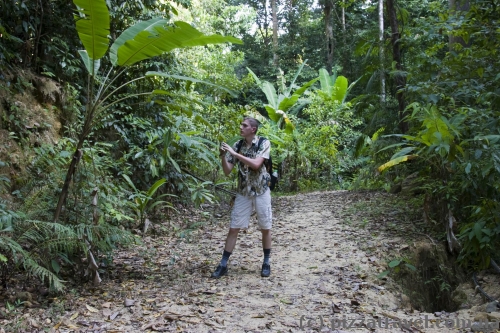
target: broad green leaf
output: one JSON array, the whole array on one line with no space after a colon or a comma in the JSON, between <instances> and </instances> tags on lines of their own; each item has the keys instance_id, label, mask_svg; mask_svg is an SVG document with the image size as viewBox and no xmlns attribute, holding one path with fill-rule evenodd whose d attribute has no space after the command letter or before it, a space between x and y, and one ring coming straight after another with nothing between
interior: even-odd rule
<instances>
[{"instance_id":1,"label":"broad green leaf","mask_svg":"<svg viewBox=\"0 0 500 333\"><path fill-rule=\"evenodd\" d=\"M402 262L399 260L394 260L392 261L387 265L391 268L393 268L399 265Z\"/></svg>"},{"instance_id":2,"label":"broad green leaf","mask_svg":"<svg viewBox=\"0 0 500 333\"><path fill-rule=\"evenodd\" d=\"M405 155L407 156L402 156L392 160L391 160L377 168L378 172L381 172L386 169L394 166L401 163L415 158L419 156L417 155Z\"/></svg>"},{"instance_id":3,"label":"broad green leaf","mask_svg":"<svg viewBox=\"0 0 500 333\"><path fill-rule=\"evenodd\" d=\"M121 35L115 40L110 49L110 59L113 65L117 66L118 56L118 48L125 44L129 40L133 40L140 32L145 31L153 31L154 27L158 26L162 27L168 24L168 21L161 17L157 17L146 21L142 21L137 23L123 31Z\"/></svg>"},{"instance_id":4,"label":"broad green leaf","mask_svg":"<svg viewBox=\"0 0 500 333\"><path fill-rule=\"evenodd\" d=\"M337 101L339 104L344 102L347 93L348 85L348 79L343 76L338 76L335 82L334 88L332 92L332 100Z\"/></svg>"},{"instance_id":5,"label":"broad green leaf","mask_svg":"<svg viewBox=\"0 0 500 333\"><path fill-rule=\"evenodd\" d=\"M332 95L332 83L330 77L330 76L327 70L323 68L322 67L319 71L319 78L321 87L321 91L325 94L326 94L327 98L330 99Z\"/></svg>"},{"instance_id":6,"label":"broad green leaf","mask_svg":"<svg viewBox=\"0 0 500 333\"><path fill-rule=\"evenodd\" d=\"M416 271L416 267L410 264L406 263L405 262L405 266L409 268L410 270L415 271Z\"/></svg>"},{"instance_id":7,"label":"broad green leaf","mask_svg":"<svg viewBox=\"0 0 500 333\"><path fill-rule=\"evenodd\" d=\"M298 95L301 96L308 88L316 82L319 78L314 78L316 79L311 80L299 88L294 92L294 95Z\"/></svg>"},{"instance_id":8,"label":"broad green leaf","mask_svg":"<svg viewBox=\"0 0 500 333\"><path fill-rule=\"evenodd\" d=\"M383 272L378 275L377 274L377 278L381 279L382 278L383 278L389 274L390 272L391 271L387 270Z\"/></svg>"},{"instance_id":9,"label":"broad green leaf","mask_svg":"<svg viewBox=\"0 0 500 333\"><path fill-rule=\"evenodd\" d=\"M89 58L97 60L104 56L108 49L109 45L108 35L110 28L110 15L105 0L73 0L73 2L77 7L80 15L75 15L76 27L79 37L87 52Z\"/></svg>"},{"instance_id":10,"label":"broad green leaf","mask_svg":"<svg viewBox=\"0 0 500 333\"><path fill-rule=\"evenodd\" d=\"M60 266L58 262L56 260L52 259L51 261L51 265L53 270L56 274L58 274L60 270Z\"/></svg>"},{"instance_id":11,"label":"broad green leaf","mask_svg":"<svg viewBox=\"0 0 500 333\"><path fill-rule=\"evenodd\" d=\"M146 73L147 78L149 76L159 76L167 78L171 78L171 79L188 81L196 83L200 83L218 88L227 92L234 97L237 97L237 93L227 88L210 82L197 79L190 77L177 75L173 75L161 72L158 72L150 71ZM154 93L157 91L160 93L164 93L160 90L155 90Z\"/></svg>"},{"instance_id":12,"label":"broad green leaf","mask_svg":"<svg viewBox=\"0 0 500 333\"><path fill-rule=\"evenodd\" d=\"M281 116L277 114L275 109L269 105L265 105L265 108L268 113L269 118L274 121L277 122L278 122L281 117Z\"/></svg>"},{"instance_id":13,"label":"broad green leaf","mask_svg":"<svg viewBox=\"0 0 500 333\"><path fill-rule=\"evenodd\" d=\"M300 96L295 94L290 97L291 98L286 97L281 101L278 107L278 109L283 111L285 112L293 106L297 101Z\"/></svg>"},{"instance_id":14,"label":"broad green leaf","mask_svg":"<svg viewBox=\"0 0 500 333\"><path fill-rule=\"evenodd\" d=\"M268 102L268 104L276 110L279 110L278 107L279 106L278 101L278 97L276 91L274 87L270 82L264 81L261 87L267 98Z\"/></svg>"},{"instance_id":15,"label":"broad green leaf","mask_svg":"<svg viewBox=\"0 0 500 333\"><path fill-rule=\"evenodd\" d=\"M89 73L93 76L98 72L100 65L100 59L96 60L89 58L88 53L86 50L78 50L79 53L86 68Z\"/></svg>"},{"instance_id":16,"label":"broad green leaf","mask_svg":"<svg viewBox=\"0 0 500 333\"><path fill-rule=\"evenodd\" d=\"M133 39L128 40L123 44L117 48L117 60L116 64L119 66L129 66L139 61L163 54L177 48L183 48L208 45L208 44L231 43L241 44L242 42L238 39L230 36L212 35L205 35L187 23L180 21L176 21L173 26L165 26L156 24L147 30L144 30L136 34Z\"/></svg>"},{"instance_id":17,"label":"broad green leaf","mask_svg":"<svg viewBox=\"0 0 500 333\"><path fill-rule=\"evenodd\" d=\"M1 254L0 255L0 262L7 262L8 258Z\"/></svg>"}]
</instances>

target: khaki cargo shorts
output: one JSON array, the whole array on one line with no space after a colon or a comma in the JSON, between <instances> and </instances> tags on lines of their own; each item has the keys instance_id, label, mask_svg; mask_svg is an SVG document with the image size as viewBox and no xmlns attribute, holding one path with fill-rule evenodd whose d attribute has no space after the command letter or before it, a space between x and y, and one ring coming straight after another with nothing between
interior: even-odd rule
<instances>
[{"instance_id":1,"label":"khaki cargo shorts","mask_svg":"<svg viewBox=\"0 0 500 333\"><path fill-rule=\"evenodd\" d=\"M231 223L230 228L236 228L240 229L244 228L248 228L250 218L254 208L256 212L259 227L264 230L271 229L272 225L271 195L269 189L264 193L257 196L249 197L237 194L234 203L231 215Z\"/></svg>"}]
</instances>

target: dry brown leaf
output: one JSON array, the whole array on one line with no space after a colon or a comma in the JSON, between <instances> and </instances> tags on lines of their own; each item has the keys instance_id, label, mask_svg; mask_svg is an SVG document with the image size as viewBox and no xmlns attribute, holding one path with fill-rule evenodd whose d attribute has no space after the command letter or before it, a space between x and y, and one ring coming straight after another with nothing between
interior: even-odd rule
<instances>
[{"instance_id":1,"label":"dry brown leaf","mask_svg":"<svg viewBox=\"0 0 500 333\"><path fill-rule=\"evenodd\" d=\"M87 304L85 304L86 308L91 312L96 313L100 311L94 307L91 306Z\"/></svg>"},{"instance_id":2,"label":"dry brown leaf","mask_svg":"<svg viewBox=\"0 0 500 333\"><path fill-rule=\"evenodd\" d=\"M112 304L110 302L106 302L100 305L102 306L100 307L105 308L110 308Z\"/></svg>"}]
</instances>

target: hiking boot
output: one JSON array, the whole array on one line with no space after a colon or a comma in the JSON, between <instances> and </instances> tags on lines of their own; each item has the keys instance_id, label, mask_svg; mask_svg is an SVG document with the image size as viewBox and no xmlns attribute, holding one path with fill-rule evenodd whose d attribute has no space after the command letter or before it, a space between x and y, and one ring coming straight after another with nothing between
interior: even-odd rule
<instances>
[{"instance_id":1,"label":"hiking boot","mask_svg":"<svg viewBox=\"0 0 500 333\"><path fill-rule=\"evenodd\" d=\"M227 274L228 271L227 266L223 266L219 265L218 266L215 270L211 275L211 278L219 278Z\"/></svg>"},{"instance_id":2,"label":"hiking boot","mask_svg":"<svg viewBox=\"0 0 500 333\"><path fill-rule=\"evenodd\" d=\"M269 277L271 273L271 271L270 264L264 264L266 263L262 264L261 275L263 277Z\"/></svg>"}]
</instances>

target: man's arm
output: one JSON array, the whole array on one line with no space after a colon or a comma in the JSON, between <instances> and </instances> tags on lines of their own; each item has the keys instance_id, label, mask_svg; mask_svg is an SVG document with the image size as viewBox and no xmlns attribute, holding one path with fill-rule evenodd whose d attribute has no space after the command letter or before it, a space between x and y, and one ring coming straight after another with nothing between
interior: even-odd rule
<instances>
[{"instance_id":1,"label":"man's arm","mask_svg":"<svg viewBox=\"0 0 500 333\"><path fill-rule=\"evenodd\" d=\"M233 148L227 144L226 143L222 143L221 147L221 151L225 151L229 152L232 156L240 161L254 170L258 170L261 166L265 160L264 157L260 157L260 156L253 159L245 156L241 154L235 152ZM225 158L223 158L223 166L224 172L225 172L227 176L232 169L233 165L231 163L225 162L231 165L231 170L230 168L227 174L224 168L224 164Z\"/></svg>"},{"instance_id":2,"label":"man's arm","mask_svg":"<svg viewBox=\"0 0 500 333\"><path fill-rule=\"evenodd\" d=\"M247 165L252 169L256 171L257 170L260 168L264 161L264 158L262 157L257 157L254 159L252 159L238 153L234 153L232 157L236 158L242 162L246 165Z\"/></svg>"},{"instance_id":3,"label":"man's arm","mask_svg":"<svg viewBox=\"0 0 500 333\"><path fill-rule=\"evenodd\" d=\"M228 162L226 158L226 154L225 153L220 155L221 156L222 164L223 171L226 176L228 176L231 172L234 166L234 164Z\"/></svg>"}]
</instances>

